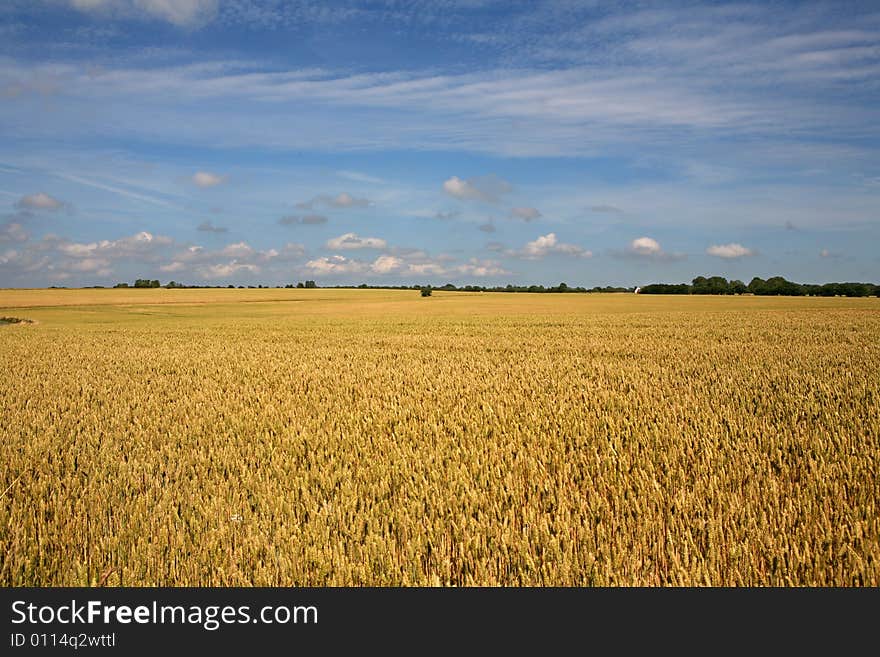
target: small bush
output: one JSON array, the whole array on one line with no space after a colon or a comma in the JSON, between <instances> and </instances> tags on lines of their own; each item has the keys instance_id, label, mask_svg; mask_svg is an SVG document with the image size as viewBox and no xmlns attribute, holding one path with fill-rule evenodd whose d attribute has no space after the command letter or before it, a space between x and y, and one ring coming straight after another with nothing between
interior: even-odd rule
<instances>
[{"instance_id":1,"label":"small bush","mask_svg":"<svg viewBox=\"0 0 880 657\"><path fill-rule=\"evenodd\" d=\"M423 287L420 292L422 297L428 297L432 295L432 289L429 287Z\"/></svg>"}]
</instances>

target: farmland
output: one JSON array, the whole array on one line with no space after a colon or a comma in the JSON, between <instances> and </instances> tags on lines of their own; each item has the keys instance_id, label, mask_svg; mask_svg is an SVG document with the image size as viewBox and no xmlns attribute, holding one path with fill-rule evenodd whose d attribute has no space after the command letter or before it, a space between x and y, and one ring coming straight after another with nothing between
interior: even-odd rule
<instances>
[{"instance_id":1,"label":"farmland","mask_svg":"<svg viewBox=\"0 0 880 657\"><path fill-rule=\"evenodd\" d=\"M879 586L880 574L880 299L465 293L323 289L0 290L0 315L33 321L0 326L0 456L0 584L5 586L496 585L686 585Z\"/></svg>"}]
</instances>

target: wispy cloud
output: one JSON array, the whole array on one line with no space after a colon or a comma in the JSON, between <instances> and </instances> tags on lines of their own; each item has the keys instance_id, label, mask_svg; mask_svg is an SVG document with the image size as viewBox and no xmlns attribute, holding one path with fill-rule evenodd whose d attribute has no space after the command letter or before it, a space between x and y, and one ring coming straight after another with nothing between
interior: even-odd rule
<instances>
[{"instance_id":1,"label":"wispy cloud","mask_svg":"<svg viewBox=\"0 0 880 657\"><path fill-rule=\"evenodd\" d=\"M290 215L282 217L278 220L278 224L283 226L302 225L320 225L328 222L328 218L324 215L312 214L308 214L304 215Z\"/></svg>"},{"instance_id":2,"label":"wispy cloud","mask_svg":"<svg viewBox=\"0 0 880 657\"><path fill-rule=\"evenodd\" d=\"M218 0L62 0L74 8L97 17L118 18L133 18L156 19L170 23L179 27L191 27L203 24L213 18L217 13Z\"/></svg>"},{"instance_id":3,"label":"wispy cloud","mask_svg":"<svg viewBox=\"0 0 880 657\"><path fill-rule=\"evenodd\" d=\"M55 173L56 177L66 180L94 188L103 190L121 196L142 201L167 208L181 209L176 205L155 197L121 188L67 173Z\"/></svg>"},{"instance_id":4,"label":"wispy cloud","mask_svg":"<svg viewBox=\"0 0 880 657\"><path fill-rule=\"evenodd\" d=\"M203 232L216 233L224 233L228 232L228 227L216 226L209 220L207 220L198 225L197 231Z\"/></svg>"},{"instance_id":5,"label":"wispy cloud","mask_svg":"<svg viewBox=\"0 0 880 657\"><path fill-rule=\"evenodd\" d=\"M620 208L612 205L602 204L594 205L589 208L591 212L600 213L606 213L619 214L623 212Z\"/></svg>"},{"instance_id":6,"label":"wispy cloud","mask_svg":"<svg viewBox=\"0 0 880 657\"><path fill-rule=\"evenodd\" d=\"M343 191L335 196L321 194L306 201L295 204L297 208L309 210L318 205L323 205L327 207L343 209L358 207L368 207L373 203L365 198L359 198Z\"/></svg>"},{"instance_id":7,"label":"wispy cloud","mask_svg":"<svg viewBox=\"0 0 880 657\"><path fill-rule=\"evenodd\" d=\"M353 181L358 182L374 184L385 184L385 181L381 178L369 175L358 171L341 170L336 172L336 175L342 178Z\"/></svg>"},{"instance_id":8,"label":"wispy cloud","mask_svg":"<svg viewBox=\"0 0 880 657\"><path fill-rule=\"evenodd\" d=\"M204 171L198 171L191 177L191 181L197 186L201 188L208 188L217 186L225 182L227 178L226 176Z\"/></svg>"}]
</instances>

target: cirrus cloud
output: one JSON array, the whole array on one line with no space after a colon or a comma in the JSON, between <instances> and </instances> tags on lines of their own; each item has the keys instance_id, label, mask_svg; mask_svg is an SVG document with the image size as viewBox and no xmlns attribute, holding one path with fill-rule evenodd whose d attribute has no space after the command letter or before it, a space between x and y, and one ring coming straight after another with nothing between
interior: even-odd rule
<instances>
[{"instance_id":1,"label":"cirrus cloud","mask_svg":"<svg viewBox=\"0 0 880 657\"><path fill-rule=\"evenodd\" d=\"M309 214L305 215L291 215L282 217L278 220L278 224L283 226L302 225L320 225L328 222L328 218L326 216L315 214Z\"/></svg>"}]
</instances>

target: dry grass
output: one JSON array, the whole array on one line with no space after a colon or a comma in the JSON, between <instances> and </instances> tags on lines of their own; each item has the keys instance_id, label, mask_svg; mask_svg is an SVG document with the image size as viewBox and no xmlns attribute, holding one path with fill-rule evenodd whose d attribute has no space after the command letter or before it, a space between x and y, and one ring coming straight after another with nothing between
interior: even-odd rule
<instances>
[{"instance_id":1,"label":"dry grass","mask_svg":"<svg viewBox=\"0 0 880 657\"><path fill-rule=\"evenodd\" d=\"M39 321L26 327L0 329L0 455L0 581L2 585L210 585L760 585L877 586L880 582L880 299L652 298L629 295L513 295L329 290L0 290L0 312Z\"/></svg>"}]
</instances>

